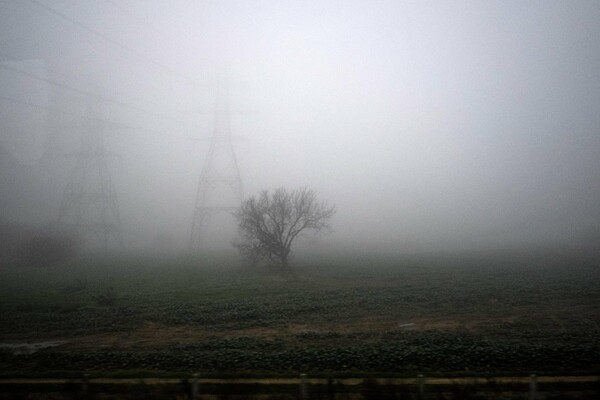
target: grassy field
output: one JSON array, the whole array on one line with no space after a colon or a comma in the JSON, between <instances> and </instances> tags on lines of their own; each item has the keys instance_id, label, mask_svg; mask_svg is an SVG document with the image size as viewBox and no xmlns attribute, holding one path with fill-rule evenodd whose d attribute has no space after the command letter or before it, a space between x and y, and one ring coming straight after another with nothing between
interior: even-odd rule
<instances>
[{"instance_id":1,"label":"grassy field","mask_svg":"<svg viewBox=\"0 0 600 400\"><path fill-rule=\"evenodd\" d=\"M411 256L314 257L295 261L295 276L242 268L236 260L223 257L141 257L83 258L51 268L10 267L0 272L0 375L9 376L33 374L61 374L84 370L115 374L149 371L154 374L197 372L216 374L279 374L387 374L530 373L597 373L600 369L600 274L599 258L568 252L539 251L531 253L497 252L493 253ZM31 344L49 341L55 345L31 353Z\"/></svg>"}]
</instances>

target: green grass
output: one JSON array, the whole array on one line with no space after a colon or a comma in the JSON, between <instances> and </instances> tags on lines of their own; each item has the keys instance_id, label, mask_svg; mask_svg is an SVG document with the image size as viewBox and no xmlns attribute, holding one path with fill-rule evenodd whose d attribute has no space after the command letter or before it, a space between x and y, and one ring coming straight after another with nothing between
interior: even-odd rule
<instances>
[{"instance_id":1,"label":"green grass","mask_svg":"<svg viewBox=\"0 0 600 400\"><path fill-rule=\"evenodd\" d=\"M534 371L561 372L598 370L600 355L600 270L597 259L570 254L545 254L484 253L463 255L324 257L296 261L296 277L243 268L232 258L141 257L83 258L52 268L13 267L0 270L0 342L57 339L70 341L67 345L20 356L0 350L0 373L76 370L132 371L136 370L246 373L259 371L276 373L351 371L392 373L462 371L466 369L477 372ZM113 306L99 304L96 297L113 287L115 302ZM170 328L201 332L195 336L163 337L180 334ZM84 345L75 345L84 336L104 334ZM157 341L139 336L149 332L157 331Z\"/></svg>"}]
</instances>

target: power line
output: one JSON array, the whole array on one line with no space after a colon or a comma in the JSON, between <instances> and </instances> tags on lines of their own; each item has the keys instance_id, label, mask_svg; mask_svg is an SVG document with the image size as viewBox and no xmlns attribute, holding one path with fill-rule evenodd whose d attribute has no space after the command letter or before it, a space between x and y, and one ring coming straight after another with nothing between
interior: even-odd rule
<instances>
[{"instance_id":1,"label":"power line","mask_svg":"<svg viewBox=\"0 0 600 400\"><path fill-rule=\"evenodd\" d=\"M146 26L149 30L156 34L160 36L165 40L172 42L173 45L177 46L181 45L181 41L179 41L173 36L169 34L165 33L165 31L159 29L155 26L149 23L144 19L137 16L125 7L124 7L117 2L113 0L103 0L110 4L131 19L135 21L140 25ZM204 83L201 83L195 80L187 78L194 83L196 87L201 87L205 88L215 86ZM185 46L190 50L191 50L189 46Z\"/></svg>"},{"instance_id":2,"label":"power line","mask_svg":"<svg viewBox=\"0 0 600 400\"><path fill-rule=\"evenodd\" d=\"M125 14L130 18L134 20L139 24L148 27L152 31L160 36L164 39L171 41L174 39L169 35L165 34L165 33L143 19L138 17L130 11L118 3L112 0L103 0L110 4L115 8L119 10L124 14Z\"/></svg>"},{"instance_id":3,"label":"power line","mask_svg":"<svg viewBox=\"0 0 600 400\"><path fill-rule=\"evenodd\" d=\"M36 104L25 101L19 100L11 97L0 95L0 99L16 104L20 105L24 105L33 108L43 109L49 111L58 112L64 114L82 118L84 118L84 116L80 114L60 109ZM109 120L104 122L110 122Z\"/></svg>"},{"instance_id":4,"label":"power line","mask_svg":"<svg viewBox=\"0 0 600 400\"><path fill-rule=\"evenodd\" d=\"M100 95L92 92L77 88L73 86L50 79L33 74L26 71L3 64L0 63L0 68L23 75L36 80L45 82L64 89L69 90L82 95L88 96L135 110L156 117L176 122L184 125L184 122L175 118L154 112L140 107L123 102L119 100Z\"/></svg>"},{"instance_id":5,"label":"power line","mask_svg":"<svg viewBox=\"0 0 600 400\"><path fill-rule=\"evenodd\" d=\"M21 100L6 96L0 95L0 99L8 102L33 108L42 109L48 111L56 112L77 117L78 118L86 119L90 117L81 114L65 110L58 108L41 105ZM117 125L124 128L140 131L144 131L157 136L166 137L183 140L194 140L194 138L181 135L175 135L156 130L136 127L101 118L94 118L95 120L109 124Z\"/></svg>"},{"instance_id":6,"label":"power line","mask_svg":"<svg viewBox=\"0 0 600 400\"><path fill-rule=\"evenodd\" d=\"M80 114L65 110L57 108L40 105L29 102L16 99L11 97L0 95L0 99L14 104L23 105L31 108L42 109L48 111L56 112L80 118L87 118L89 117ZM117 125L122 128L135 129L135 128L130 126L118 123L108 120L100 118L94 118L95 121L103 122L109 124ZM29 143L22 141L15 141L19 146L34 147L46 147L42 144L37 144Z\"/></svg>"},{"instance_id":7,"label":"power line","mask_svg":"<svg viewBox=\"0 0 600 400\"><path fill-rule=\"evenodd\" d=\"M47 79L16 68L11 67L4 64L0 63L0 67L10 71L24 75L36 80L43 81L64 89L72 91L79 94L93 97L119 105L127 107L131 109L157 117L173 121L183 125L187 122L172 117L160 114L114 99L81 89L62 83ZM80 118L87 118L86 116L56 108L49 107L26 102L5 96L0 95L0 99L22 105L61 113L74 116ZM208 140L205 138L190 137L182 135L175 135L161 131L144 128L138 128L121 124L120 125L129 128L144 131L154 135L168 137L181 140L200 141ZM10 59L14 59L9 55L0 50L0 55ZM118 124L112 121L103 120L104 122Z\"/></svg>"},{"instance_id":8,"label":"power line","mask_svg":"<svg viewBox=\"0 0 600 400\"><path fill-rule=\"evenodd\" d=\"M132 48L128 47L113 39L107 36L101 32L90 27L47 5L37 0L29 0L30 2L67 21L85 31L100 38L110 44L121 49L121 50L131 54L142 60L162 69L180 78L188 81L194 84L198 84L195 80L163 64L148 57Z\"/></svg>"},{"instance_id":9,"label":"power line","mask_svg":"<svg viewBox=\"0 0 600 400\"><path fill-rule=\"evenodd\" d=\"M32 58L26 59L19 57L15 57L11 55L0 50L0 56L7 58L5 59L7 60L2 60L2 62L18 62L35 61L40 59L38 58ZM73 76L54 70L52 72L53 75L59 75L67 79L71 79L72 77Z\"/></svg>"}]
</instances>

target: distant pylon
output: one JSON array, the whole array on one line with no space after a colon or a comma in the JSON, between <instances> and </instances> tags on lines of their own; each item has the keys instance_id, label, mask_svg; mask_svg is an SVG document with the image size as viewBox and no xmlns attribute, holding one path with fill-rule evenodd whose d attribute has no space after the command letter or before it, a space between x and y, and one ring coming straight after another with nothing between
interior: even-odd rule
<instances>
[{"instance_id":1,"label":"distant pylon","mask_svg":"<svg viewBox=\"0 0 600 400\"><path fill-rule=\"evenodd\" d=\"M216 87L213 131L207 155L202 168L198 185L195 204L189 246L192 250L202 248L203 240L207 223L210 217L218 213L231 213L237 209L243 197L243 187L238 163L233 146L231 127L231 111L229 101L228 87L220 82Z\"/></svg>"},{"instance_id":2,"label":"distant pylon","mask_svg":"<svg viewBox=\"0 0 600 400\"><path fill-rule=\"evenodd\" d=\"M85 121L81 137L81 149L72 155L75 159L74 169L64 192L59 212L58 223L60 229L69 233L78 235L88 245L106 250L110 248L119 248L123 246L123 242L120 217L115 189L107 163L107 159L110 155L105 148L105 135L106 125L98 116L98 110L92 110L92 104L88 104L88 117Z\"/></svg>"}]
</instances>

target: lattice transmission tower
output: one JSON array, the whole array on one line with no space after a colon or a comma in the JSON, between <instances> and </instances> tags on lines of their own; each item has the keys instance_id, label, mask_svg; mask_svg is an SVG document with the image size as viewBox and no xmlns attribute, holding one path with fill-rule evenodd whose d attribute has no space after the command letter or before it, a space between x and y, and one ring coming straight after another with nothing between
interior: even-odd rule
<instances>
[{"instance_id":1,"label":"lattice transmission tower","mask_svg":"<svg viewBox=\"0 0 600 400\"><path fill-rule=\"evenodd\" d=\"M81 145L79 151L71 155L75 160L74 167L64 192L59 212L58 223L59 229L67 233L76 235L87 246L106 250L110 248L119 248L123 246L122 230L116 192L108 166L107 159L113 155L106 151L105 144L105 134L108 127L105 121L98 117L100 110L92 108L97 102L88 104L88 117L85 119L81 134Z\"/></svg>"},{"instance_id":2,"label":"lattice transmission tower","mask_svg":"<svg viewBox=\"0 0 600 400\"><path fill-rule=\"evenodd\" d=\"M230 214L238 208L243 197L243 186L238 161L234 150L231 126L231 112L228 86L219 81L216 88L213 131L208 150L201 172L196 195L189 246L191 250L201 249L209 233L207 228L209 221L215 214L224 213Z\"/></svg>"}]
</instances>

